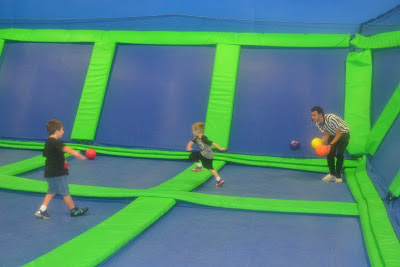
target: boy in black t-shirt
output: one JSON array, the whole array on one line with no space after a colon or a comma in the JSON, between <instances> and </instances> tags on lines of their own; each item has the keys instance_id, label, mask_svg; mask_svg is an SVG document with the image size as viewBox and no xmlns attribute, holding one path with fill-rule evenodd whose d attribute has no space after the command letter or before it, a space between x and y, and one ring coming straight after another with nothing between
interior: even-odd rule
<instances>
[{"instance_id":1,"label":"boy in black t-shirt","mask_svg":"<svg viewBox=\"0 0 400 267\"><path fill-rule=\"evenodd\" d=\"M198 122L192 125L192 129L194 137L187 145L187 150L192 151L192 147L195 142L198 145L201 151L199 152L193 152L191 153L189 157L192 161L196 163L197 167L191 171L197 172L203 170L203 165L207 169L213 174L217 181L216 187L220 187L224 182L219 176L219 174L214 169L212 164L213 162L213 155L212 146L214 146L221 151L225 151L227 149L221 147L217 144L211 141L204 135L205 126L202 122ZM202 163L201 165L200 160Z\"/></svg>"},{"instance_id":2,"label":"boy in black t-shirt","mask_svg":"<svg viewBox=\"0 0 400 267\"><path fill-rule=\"evenodd\" d=\"M75 205L69 193L67 178L68 172L68 164L63 153L69 153L81 161L87 159L80 153L65 145L59 140L64 135L63 125L60 121L54 120L50 120L46 125L49 137L45 144L43 155L46 158L44 176L48 184L48 191L40 208L35 214L35 216L45 219L51 218L47 211L48 205L56 194L63 196L64 200L70 211L70 215L73 217L82 215L89 211L87 207L79 209Z\"/></svg>"}]
</instances>

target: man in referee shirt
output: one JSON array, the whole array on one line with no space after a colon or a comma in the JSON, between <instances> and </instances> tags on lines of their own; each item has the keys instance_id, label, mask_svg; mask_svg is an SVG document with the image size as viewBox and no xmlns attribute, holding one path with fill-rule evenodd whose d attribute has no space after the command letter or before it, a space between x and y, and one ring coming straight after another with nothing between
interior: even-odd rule
<instances>
[{"instance_id":1,"label":"man in referee shirt","mask_svg":"<svg viewBox=\"0 0 400 267\"><path fill-rule=\"evenodd\" d=\"M316 126L323 134L322 140L324 144L328 140L328 149L327 160L330 173L321 180L328 182L342 183L341 171L343 166L344 158L344 154L345 150L349 143L350 135L350 130L348 126L344 120L337 116L333 114L325 114L322 108L318 106L314 106L311 110L312 121L316 123ZM335 153L337 160L335 169Z\"/></svg>"}]
</instances>

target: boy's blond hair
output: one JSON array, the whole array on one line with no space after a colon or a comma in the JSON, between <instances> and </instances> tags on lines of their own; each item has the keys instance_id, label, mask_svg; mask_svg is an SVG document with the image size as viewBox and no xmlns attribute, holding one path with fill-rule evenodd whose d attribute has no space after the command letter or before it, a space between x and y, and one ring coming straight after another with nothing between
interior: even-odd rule
<instances>
[{"instance_id":1,"label":"boy's blond hair","mask_svg":"<svg viewBox=\"0 0 400 267\"><path fill-rule=\"evenodd\" d=\"M204 123L200 122L196 122L198 123L194 123L192 126L192 129L201 133L204 133L205 127Z\"/></svg>"},{"instance_id":2,"label":"boy's blond hair","mask_svg":"<svg viewBox=\"0 0 400 267\"><path fill-rule=\"evenodd\" d=\"M46 126L48 134L50 135L54 134L56 130L60 130L63 126L62 122L53 119L48 122L47 122Z\"/></svg>"}]
</instances>

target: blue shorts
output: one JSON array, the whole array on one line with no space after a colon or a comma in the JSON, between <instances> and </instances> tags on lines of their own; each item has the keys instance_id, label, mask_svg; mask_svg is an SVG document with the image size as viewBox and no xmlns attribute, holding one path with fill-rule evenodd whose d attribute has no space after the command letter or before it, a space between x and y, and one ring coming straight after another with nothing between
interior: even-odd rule
<instances>
[{"instance_id":1,"label":"blue shorts","mask_svg":"<svg viewBox=\"0 0 400 267\"><path fill-rule=\"evenodd\" d=\"M47 178L45 178L48 184L48 190L47 194L56 194L60 195L64 197L69 195L69 188L67 180L67 176L65 175L66 176L62 176Z\"/></svg>"}]
</instances>

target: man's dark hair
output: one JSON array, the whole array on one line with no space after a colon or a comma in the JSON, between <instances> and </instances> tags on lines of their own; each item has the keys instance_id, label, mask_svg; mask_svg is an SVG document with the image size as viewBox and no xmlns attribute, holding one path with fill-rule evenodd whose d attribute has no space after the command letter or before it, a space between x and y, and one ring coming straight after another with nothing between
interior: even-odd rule
<instances>
[{"instance_id":1,"label":"man's dark hair","mask_svg":"<svg viewBox=\"0 0 400 267\"><path fill-rule=\"evenodd\" d=\"M63 126L62 122L53 119L48 122L47 122L46 126L48 134L51 135L55 133L55 131L60 130Z\"/></svg>"},{"instance_id":2,"label":"man's dark hair","mask_svg":"<svg viewBox=\"0 0 400 267\"><path fill-rule=\"evenodd\" d=\"M320 115L321 113L323 117L324 116L324 112L322 108L318 106L316 106L312 108L311 111L312 112L317 111Z\"/></svg>"}]
</instances>

